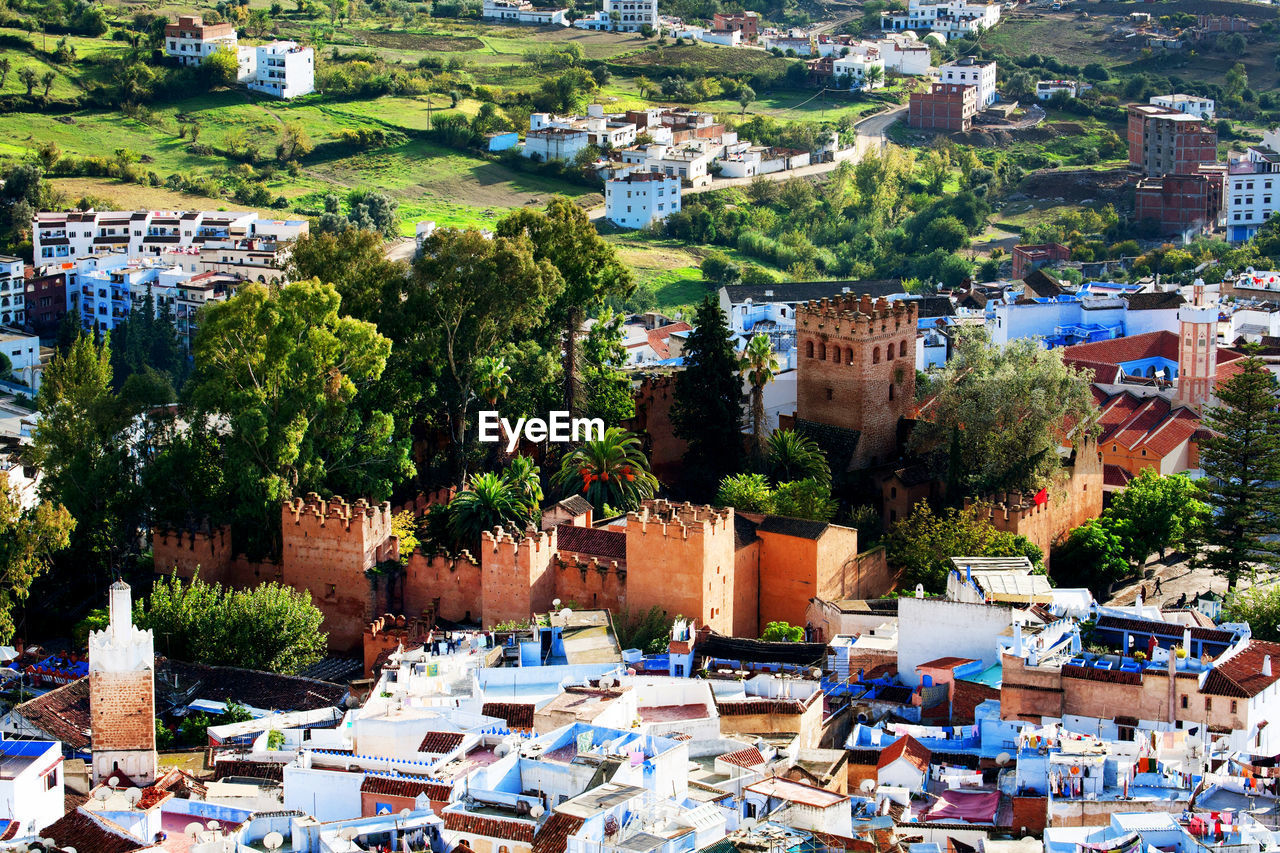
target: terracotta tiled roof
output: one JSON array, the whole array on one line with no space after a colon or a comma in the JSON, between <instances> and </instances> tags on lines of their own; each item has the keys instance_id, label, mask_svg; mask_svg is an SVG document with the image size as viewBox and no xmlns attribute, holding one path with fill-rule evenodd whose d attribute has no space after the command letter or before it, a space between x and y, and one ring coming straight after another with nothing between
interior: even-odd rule
<instances>
[{"instance_id":1,"label":"terracotta tiled roof","mask_svg":"<svg viewBox=\"0 0 1280 853\"><path fill-rule=\"evenodd\" d=\"M1069 361L1082 360L1102 364L1116 365L1146 358L1161 357L1176 363L1178 359L1178 336L1173 332L1161 330L1137 335L1074 345L1063 349L1063 359Z\"/></svg>"},{"instance_id":2,"label":"terracotta tiled roof","mask_svg":"<svg viewBox=\"0 0 1280 853\"><path fill-rule=\"evenodd\" d=\"M1081 358L1071 357L1064 353L1063 360L1068 365L1091 373L1090 381L1094 383L1114 384L1119 377L1120 371L1119 367L1113 364Z\"/></svg>"},{"instance_id":3,"label":"terracotta tiled roof","mask_svg":"<svg viewBox=\"0 0 1280 853\"><path fill-rule=\"evenodd\" d=\"M532 844L534 840L534 824L527 821L508 820L485 815L479 815L455 811L444 811L442 815L445 829L454 832L485 836L489 838Z\"/></svg>"},{"instance_id":4,"label":"terracotta tiled roof","mask_svg":"<svg viewBox=\"0 0 1280 853\"><path fill-rule=\"evenodd\" d=\"M877 763L877 769L883 769L899 759L902 758L922 772L927 772L931 754L928 748L909 735L904 735L883 750Z\"/></svg>"},{"instance_id":5,"label":"terracotta tiled roof","mask_svg":"<svg viewBox=\"0 0 1280 853\"><path fill-rule=\"evenodd\" d=\"M684 321L663 326L646 332L649 345L654 351L658 359L664 360L670 357L669 346L669 338L672 333L688 331L692 330L692 326Z\"/></svg>"},{"instance_id":6,"label":"terracotta tiled roof","mask_svg":"<svg viewBox=\"0 0 1280 853\"><path fill-rule=\"evenodd\" d=\"M1244 649L1215 666L1206 677L1202 691L1207 694L1244 698L1250 698L1257 695L1280 679L1280 644L1251 640ZM1263 675L1264 661L1268 656L1272 662L1272 675Z\"/></svg>"},{"instance_id":7,"label":"terracotta tiled roof","mask_svg":"<svg viewBox=\"0 0 1280 853\"><path fill-rule=\"evenodd\" d=\"M925 667L934 668L942 668L953 669L959 666L976 662L972 659L950 656L946 656L925 663L919 664L917 668Z\"/></svg>"},{"instance_id":8,"label":"terracotta tiled roof","mask_svg":"<svg viewBox=\"0 0 1280 853\"><path fill-rule=\"evenodd\" d=\"M1174 404L1162 397L1140 397L1126 391L1108 397L1098 405L1100 409L1099 424L1102 430L1098 440L1101 447L1109 444L1122 446L1130 451L1144 449L1156 458L1162 458L1195 437L1202 427L1200 417L1190 408Z\"/></svg>"},{"instance_id":9,"label":"terracotta tiled roof","mask_svg":"<svg viewBox=\"0 0 1280 853\"><path fill-rule=\"evenodd\" d=\"M149 786L141 790L142 795L136 806L139 810L146 811L158 805L173 796L172 792L158 788L154 786Z\"/></svg>"},{"instance_id":10,"label":"terracotta tiled roof","mask_svg":"<svg viewBox=\"0 0 1280 853\"><path fill-rule=\"evenodd\" d=\"M194 685L196 693L185 697L185 701L200 699L220 702L229 699L253 707L269 710L313 710L338 706L347 694L346 686L297 676L290 676L232 667L215 667L157 658L157 687L164 683L171 691L174 677L178 677L179 689L184 691Z\"/></svg>"},{"instance_id":11,"label":"terracotta tiled roof","mask_svg":"<svg viewBox=\"0 0 1280 853\"><path fill-rule=\"evenodd\" d=\"M1116 630L1126 630L1133 633L1146 633L1164 637L1181 638L1184 632L1184 626L1178 624L1144 619L1127 618L1103 615L1097 621L1097 628ZM1234 638L1233 632L1214 628L1191 627L1190 632L1193 639L1229 644Z\"/></svg>"},{"instance_id":12,"label":"terracotta tiled roof","mask_svg":"<svg viewBox=\"0 0 1280 853\"><path fill-rule=\"evenodd\" d=\"M43 732L74 750L87 750L90 746L91 740L90 736L91 722L89 704L89 684L87 676L77 680L17 706L14 710Z\"/></svg>"},{"instance_id":13,"label":"terracotta tiled roof","mask_svg":"<svg viewBox=\"0 0 1280 853\"><path fill-rule=\"evenodd\" d=\"M626 560L626 533L617 529L583 527L566 524L557 525L557 548L561 553L574 554L587 557L599 557L614 560Z\"/></svg>"},{"instance_id":14,"label":"terracotta tiled roof","mask_svg":"<svg viewBox=\"0 0 1280 853\"><path fill-rule=\"evenodd\" d=\"M427 732L419 747L419 752L434 754L445 754L451 752L459 747L465 739L465 735L458 732Z\"/></svg>"},{"instance_id":15,"label":"terracotta tiled roof","mask_svg":"<svg viewBox=\"0 0 1280 853\"><path fill-rule=\"evenodd\" d=\"M718 757L727 763L746 768L751 768L763 766L766 763L764 758L756 747L751 747L737 751L724 754Z\"/></svg>"},{"instance_id":16,"label":"terracotta tiled roof","mask_svg":"<svg viewBox=\"0 0 1280 853\"><path fill-rule=\"evenodd\" d=\"M416 776L404 776L392 777L381 775L367 775L361 785L361 792L389 796L396 796L413 799L425 793L430 800L441 802L448 802L452 794L452 786L426 777Z\"/></svg>"},{"instance_id":17,"label":"terracotta tiled roof","mask_svg":"<svg viewBox=\"0 0 1280 853\"><path fill-rule=\"evenodd\" d=\"M283 764L275 762L241 760L215 761L214 768L214 777L216 781L229 777L243 777L283 782Z\"/></svg>"},{"instance_id":18,"label":"terracotta tiled roof","mask_svg":"<svg viewBox=\"0 0 1280 853\"><path fill-rule=\"evenodd\" d=\"M78 809L64 815L61 819L46 827L39 833L42 837L55 839L59 847L73 847L79 851L91 851L95 853L129 853L150 848L150 844L139 839L108 819Z\"/></svg>"},{"instance_id":19,"label":"terracotta tiled roof","mask_svg":"<svg viewBox=\"0 0 1280 853\"><path fill-rule=\"evenodd\" d=\"M562 853L566 850L568 838L580 829L584 822L583 818L554 811L535 836L532 847L532 853Z\"/></svg>"},{"instance_id":20,"label":"terracotta tiled roof","mask_svg":"<svg viewBox=\"0 0 1280 853\"><path fill-rule=\"evenodd\" d=\"M1118 465L1104 464L1104 484L1109 486L1118 487L1125 487L1133 478L1131 474L1124 468Z\"/></svg>"},{"instance_id":21,"label":"terracotta tiled roof","mask_svg":"<svg viewBox=\"0 0 1280 853\"><path fill-rule=\"evenodd\" d=\"M481 715L504 719L509 727L516 729L531 729L533 725L535 712L535 705L522 703L504 703L491 702L483 704Z\"/></svg>"}]
</instances>

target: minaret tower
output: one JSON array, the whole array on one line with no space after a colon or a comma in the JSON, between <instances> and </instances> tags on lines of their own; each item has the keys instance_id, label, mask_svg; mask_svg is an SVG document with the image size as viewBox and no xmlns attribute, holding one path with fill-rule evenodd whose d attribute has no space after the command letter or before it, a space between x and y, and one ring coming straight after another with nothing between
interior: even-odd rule
<instances>
[{"instance_id":1,"label":"minaret tower","mask_svg":"<svg viewBox=\"0 0 1280 853\"><path fill-rule=\"evenodd\" d=\"M131 587L118 580L109 590L109 623L106 629L90 633L89 641L89 675L93 782L99 784L146 786L154 782L157 774L157 757L155 749L154 660L153 635L132 625Z\"/></svg>"},{"instance_id":2,"label":"minaret tower","mask_svg":"<svg viewBox=\"0 0 1280 853\"><path fill-rule=\"evenodd\" d=\"M1176 400L1200 412L1211 397L1216 376L1216 343L1218 316L1218 306L1206 303L1204 283L1198 279L1193 288L1193 304L1178 308L1179 334Z\"/></svg>"}]
</instances>

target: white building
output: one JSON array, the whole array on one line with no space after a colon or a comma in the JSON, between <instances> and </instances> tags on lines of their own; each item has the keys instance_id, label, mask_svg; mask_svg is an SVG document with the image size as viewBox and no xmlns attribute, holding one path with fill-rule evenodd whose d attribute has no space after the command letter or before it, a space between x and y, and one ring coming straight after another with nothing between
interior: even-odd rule
<instances>
[{"instance_id":1,"label":"white building","mask_svg":"<svg viewBox=\"0 0 1280 853\"><path fill-rule=\"evenodd\" d=\"M816 54L815 42L811 35L804 34L796 35L786 33L782 34L766 34L761 37L762 46L767 50L772 50L776 49L783 52L794 51L795 56L806 57Z\"/></svg>"},{"instance_id":2,"label":"white building","mask_svg":"<svg viewBox=\"0 0 1280 853\"><path fill-rule=\"evenodd\" d=\"M0 775L0 820L17 821L17 831L7 834L12 838L33 835L61 818L65 810L61 744L55 741L39 740L0 740L0 759L5 770Z\"/></svg>"},{"instance_id":3,"label":"white building","mask_svg":"<svg viewBox=\"0 0 1280 853\"><path fill-rule=\"evenodd\" d=\"M833 78L837 81L847 78L850 82L850 88L861 90L885 87L885 63L876 47L865 47L855 46L849 53L834 60L832 64ZM868 81L868 73L872 69L878 69L878 73L872 75L875 79Z\"/></svg>"},{"instance_id":4,"label":"white building","mask_svg":"<svg viewBox=\"0 0 1280 853\"><path fill-rule=\"evenodd\" d=\"M1068 97L1073 98L1078 97L1079 87L1076 81L1070 80L1043 80L1036 83L1036 98L1041 101L1047 101L1059 92L1065 92Z\"/></svg>"},{"instance_id":5,"label":"white building","mask_svg":"<svg viewBox=\"0 0 1280 853\"><path fill-rule=\"evenodd\" d=\"M1264 133L1262 144L1249 147L1245 158L1229 164L1226 185L1225 213L1228 240L1238 242L1250 239L1266 221L1280 209L1280 128Z\"/></svg>"},{"instance_id":6,"label":"white building","mask_svg":"<svg viewBox=\"0 0 1280 853\"><path fill-rule=\"evenodd\" d=\"M923 30L938 31L951 35L969 34L994 27L999 22L1001 10L999 3L974 3L967 0L944 0L940 2L929 2L925 0L909 0L907 12L882 12L881 27L887 30Z\"/></svg>"},{"instance_id":7,"label":"white building","mask_svg":"<svg viewBox=\"0 0 1280 853\"><path fill-rule=\"evenodd\" d=\"M605 182L606 219L620 226L630 228L642 228L655 221L661 221L671 214L681 209L681 179L654 172L633 172L622 178Z\"/></svg>"},{"instance_id":8,"label":"white building","mask_svg":"<svg viewBox=\"0 0 1280 853\"><path fill-rule=\"evenodd\" d=\"M646 25L658 30L660 25L657 0L604 0L604 9L589 16L576 20L573 25L578 28L601 31L636 32Z\"/></svg>"},{"instance_id":9,"label":"white building","mask_svg":"<svg viewBox=\"0 0 1280 853\"><path fill-rule=\"evenodd\" d=\"M199 66L207 57L220 50L225 49L236 55L238 47L238 39L234 26L229 23L205 24L199 15L179 16L177 23L170 23L165 28L164 51L166 56L177 59L180 64L188 66Z\"/></svg>"},{"instance_id":10,"label":"white building","mask_svg":"<svg viewBox=\"0 0 1280 853\"><path fill-rule=\"evenodd\" d=\"M966 57L957 61L939 66L939 82L952 85L966 85L975 87L977 91L977 105L979 110L989 107L996 99L997 62L993 61L982 63L970 57Z\"/></svg>"},{"instance_id":11,"label":"white building","mask_svg":"<svg viewBox=\"0 0 1280 853\"><path fill-rule=\"evenodd\" d=\"M524 148L522 152L523 156L533 158L543 162L555 160L571 161L584 149L591 144L586 130L557 127L547 127L537 130L530 130L527 134Z\"/></svg>"},{"instance_id":12,"label":"white building","mask_svg":"<svg viewBox=\"0 0 1280 853\"><path fill-rule=\"evenodd\" d=\"M0 352L9 360L12 374L18 382L34 390L39 390L42 371L39 337L11 327L0 326Z\"/></svg>"},{"instance_id":13,"label":"white building","mask_svg":"<svg viewBox=\"0 0 1280 853\"><path fill-rule=\"evenodd\" d=\"M484 0L482 8L482 17L486 19L534 25L549 25L570 26L566 16L568 9L555 9L537 8L525 0Z\"/></svg>"},{"instance_id":14,"label":"white building","mask_svg":"<svg viewBox=\"0 0 1280 853\"><path fill-rule=\"evenodd\" d=\"M21 258L0 254L0 325L22 325L25 321L25 289L24 264Z\"/></svg>"},{"instance_id":15,"label":"white building","mask_svg":"<svg viewBox=\"0 0 1280 853\"><path fill-rule=\"evenodd\" d=\"M254 211L91 211L39 212L32 223L33 257L36 266L74 260L100 254L124 253L133 258L159 257L177 247L227 247L248 241L287 242L307 233L310 225L306 220L264 220Z\"/></svg>"},{"instance_id":16,"label":"white building","mask_svg":"<svg viewBox=\"0 0 1280 853\"><path fill-rule=\"evenodd\" d=\"M1215 101L1210 98L1180 94L1172 94L1163 96L1154 96L1149 99L1151 104L1198 117L1204 120L1213 120L1215 116Z\"/></svg>"},{"instance_id":17,"label":"white building","mask_svg":"<svg viewBox=\"0 0 1280 853\"><path fill-rule=\"evenodd\" d=\"M314 91L314 50L310 47L302 47L293 41L278 41L256 47L254 64L248 86L250 90L280 98L287 99L309 94Z\"/></svg>"},{"instance_id":18,"label":"white building","mask_svg":"<svg viewBox=\"0 0 1280 853\"><path fill-rule=\"evenodd\" d=\"M904 75L918 76L928 74L932 67L932 55L929 46L917 39L913 32L907 31L899 33L892 33L876 42L886 69Z\"/></svg>"},{"instance_id":19,"label":"white building","mask_svg":"<svg viewBox=\"0 0 1280 853\"><path fill-rule=\"evenodd\" d=\"M722 176L728 178L750 177L799 168L810 164L810 154L806 151L791 149L780 149L761 146L748 146L725 154L720 160Z\"/></svg>"}]
</instances>

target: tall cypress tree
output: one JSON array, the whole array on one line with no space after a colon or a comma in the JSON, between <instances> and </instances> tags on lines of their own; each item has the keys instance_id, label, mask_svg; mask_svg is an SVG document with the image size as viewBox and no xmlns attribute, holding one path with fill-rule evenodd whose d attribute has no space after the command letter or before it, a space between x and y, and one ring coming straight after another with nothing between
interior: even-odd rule
<instances>
[{"instance_id":1,"label":"tall cypress tree","mask_svg":"<svg viewBox=\"0 0 1280 853\"><path fill-rule=\"evenodd\" d=\"M1268 539L1280 531L1280 416L1277 412L1280 384L1260 359L1252 356L1241 362L1240 372L1217 385L1216 394L1221 404L1206 411L1205 422L1215 435L1201 443L1200 459L1207 476L1204 487L1205 500L1214 508L1205 528L1205 564L1227 580L1232 589L1243 575L1255 569L1274 570L1280 545Z\"/></svg>"},{"instance_id":2,"label":"tall cypress tree","mask_svg":"<svg viewBox=\"0 0 1280 853\"><path fill-rule=\"evenodd\" d=\"M687 441L685 483L696 495L709 499L724 476L741 470L744 458L743 418L745 397L731 334L725 317L718 304L707 296L697 310L694 329L689 335L684 349L685 370L678 376L671 416L676 436Z\"/></svg>"}]
</instances>

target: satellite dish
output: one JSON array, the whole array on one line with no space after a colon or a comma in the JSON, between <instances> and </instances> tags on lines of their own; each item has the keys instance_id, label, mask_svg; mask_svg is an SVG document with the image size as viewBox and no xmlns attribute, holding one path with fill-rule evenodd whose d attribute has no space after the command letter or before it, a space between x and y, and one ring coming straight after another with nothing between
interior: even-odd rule
<instances>
[{"instance_id":1,"label":"satellite dish","mask_svg":"<svg viewBox=\"0 0 1280 853\"><path fill-rule=\"evenodd\" d=\"M859 786L862 791L869 793L875 790L877 785L876 780L868 778L864 780Z\"/></svg>"},{"instance_id":2,"label":"satellite dish","mask_svg":"<svg viewBox=\"0 0 1280 853\"><path fill-rule=\"evenodd\" d=\"M561 599L557 598L552 601L553 608L559 608L561 604Z\"/></svg>"},{"instance_id":3,"label":"satellite dish","mask_svg":"<svg viewBox=\"0 0 1280 853\"><path fill-rule=\"evenodd\" d=\"M189 823L185 826L184 833L185 835L194 839L203 831L203 824L194 821Z\"/></svg>"},{"instance_id":4,"label":"satellite dish","mask_svg":"<svg viewBox=\"0 0 1280 853\"><path fill-rule=\"evenodd\" d=\"M78 853L75 847L63 847L63 853Z\"/></svg>"},{"instance_id":5,"label":"satellite dish","mask_svg":"<svg viewBox=\"0 0 1280 853\"><path fill-rule=\"evenodd\" d=\"M120 777L114 775L108 778L108 784L112 787L118 787L121 782Z\"/></svg>"},{"instance_id":6,"label":"satellite dish","mask_svg":"<svg viewBox=\"0 0 1280 853\"><path fill-rule=\"evenodd\" d=\"M220 823L216 820L211 820L206 823L206 828L211 831L217 831L220 827Z\"/></svg>"},{"instance_id":7,"label":"satellite dish","mask_svg":"<svg viewBox=\"0 0 1280 853\"><path fill-rule=\"evenodd\" d=\"M402 809L399 813L399 818L407 818L412 814L412 810L406 807Z\"/></svg>"},{"instance_id":8,"label":"satellite dish","mask_svg":"<svg viewBox=\"0 0 1280 853\"><path fill-rule=\"evenodd\" d=\"M274 851L281 848L284 840L282 834L278 832L271 832L266 835L263 840L263 845L269 850Z\"/></svg>"},{"instance_id":9,"label":"satellite dish","mask_svg":"<svg viewBox=\"0 0 1280 853\"><path fill-rule=\"evenodd\" d=\"M742 829L749 831L753 830L757 825L757 819L753 817L747 817L742 820L740 825Z\"/></svg>"},{"instance_id":10,"label":"satellite dish","mask_svg":"<svg viewBox=\"0 0 1280 853\"><path fill-rule=\"evenodd\" d=\"M104 802L113 795L113 791L108 788L101 787L93 792L94 798L102 802Z\"/></svg>"},{"instance_id":11,"label":"satellite dish","mask_svg":"<svg viewBox=\"0 0 1280 853\"><path fill-rule=\"evenodd\" d=\"M545 812L544 807L540 804L534 804L531 808L529 813L531 817L536 818L534 819L541 817Z\"/></svg>"},{"instance_id":12,"label":"satellite dish","mask_svg":"<svg viewBox=\"0 0 1280 853\"><path fill-rule=\"evenodd\" d=\"M494 754L499 757L503 757L510 753L510 746L506 743L499 743L494 750Z\"/></svg>"},{"instance_id":13,"label":"satellite dish","mask_svg":"<svg viewBox=\"0 0 1280 853\"><path fill-rule=\"evenodd\" d=\"M996 763L1001 766L1007 765L1011 760L1011 756L1006 752L1000 752L996 758Z\"/></svg>"},{"instance_id":14,"label":"satellite dish","mask_svg":"<svg viewBox=\"0 0 1280 853\"><path fill-rule=\"evenodd\" d=\"M125 799L132 805L136 805L141 799L143 795L141 790L136 787L131 787L124 792Z\"/></svg>"},{"instance_id":15,"label":"satellite dish","mask_svg":"<svg viewBox=\"0 0 1280 853\"><path fill-rule=\"evenodd\" d=\"M565 608L560 611L559 616L562 618L567 619L571 615L572 611L568 608Z\"/></svg>"},{"instance_id":16,"label":"satellite dish","mask_svg":"<svg viewBox=\"0 0 1280 853\"><path fill-rule=\"evenodd\" d=\"M359 830L355 827L349 826L339 830L339 836L345 840L350 841L354 839L359 834Z\"/></svg>"}]
</instances>

